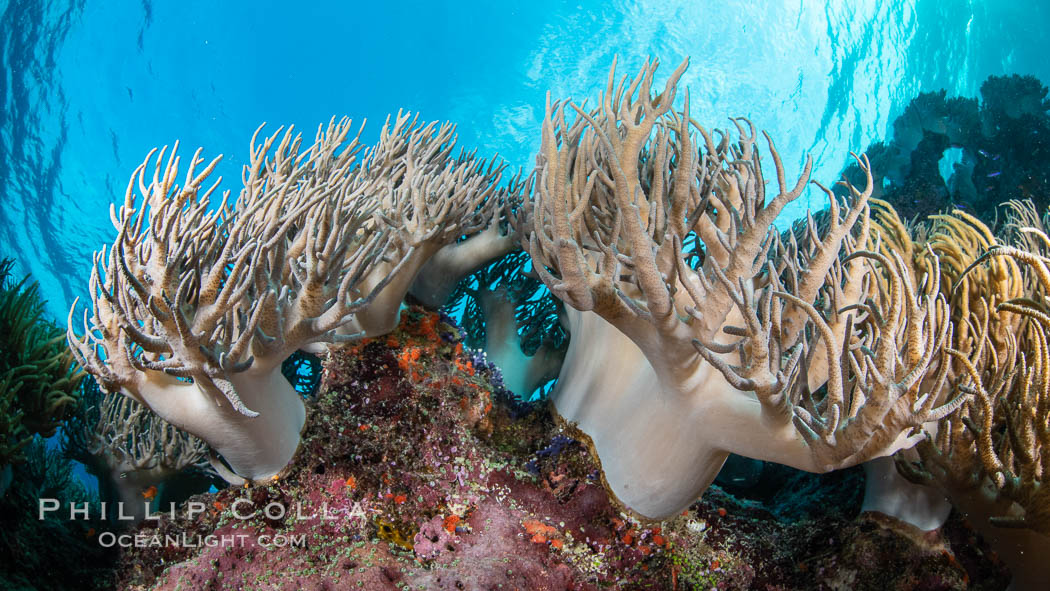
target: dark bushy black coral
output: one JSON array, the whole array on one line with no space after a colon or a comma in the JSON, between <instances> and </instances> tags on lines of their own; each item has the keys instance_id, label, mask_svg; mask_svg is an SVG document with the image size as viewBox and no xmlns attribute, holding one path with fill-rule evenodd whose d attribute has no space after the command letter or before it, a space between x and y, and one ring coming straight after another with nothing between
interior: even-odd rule
<instances>
[{"instance_id":1,"label":"dark bushy black coral","mask_svg":"<svg viewBox=\"0 0 1050 591\"><path fill-rule=\"evenodd\" d=\"M54 434L62 421L72 413L77 403L77 391L84 372L76 365L65 343L65 332L42 317L44 304L37 285L27 277L16 283L10 278L13 260L0 260L0 466L21 460L21 452L35 433L48 437Z\"/></svg>"},{"instance_id":2,"label":"dark bushy black coral","mask_svg":"<svg viewBox=\"0 0 1050 591\"><path fill-rule=\"evenodd\" d=\"M56 449L50 449L46 441L36 435L23 449L23 461L13 467L13 480L10 488L0 498L0 589L96 590L113 589L112 569L117 559L117 550L99 545L98 535L111 526L100 519L97 500L72 473L72 464ZM38 519L40 499L52 499L58 503L60 510L44 513L44 519ZM70 504L90 507L88 518L70 519Z\"/></svg>"}]
</instances>

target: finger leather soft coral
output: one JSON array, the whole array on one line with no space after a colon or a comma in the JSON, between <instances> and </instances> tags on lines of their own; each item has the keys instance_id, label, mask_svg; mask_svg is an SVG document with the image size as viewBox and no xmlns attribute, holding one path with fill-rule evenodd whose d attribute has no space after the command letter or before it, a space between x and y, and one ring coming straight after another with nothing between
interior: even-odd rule
<instances>
[{"instance_id":1,"label":"finger leather soft coral","mask_svg":"<svg viewBox=\"0 0 1050 591\"><path fill-rule=\"evenodd\" d=\"M130 521L140 521L152 510L165 508L167 502L181 502L186 495L206 491L209 485L208 448L201 440L173 427L130 398L116 394L103 394L95 388L85 388L84 402L77 414L63 428L63 454L83 464L89 473L98 478L100 499L107 502L112 518L122 515Z\"/></svg>"},{"instance_id":2,"label":"finger leather soft coral","mask_svg":"<svg viewBox=\"0 0 1050 591\"><path fill-rule=\"evenodd\" d=\"M453 125L421 124L405 113L383 128L379 145L365 152L347 119L320 126L314 143L306 146L292 128L253 143L242 190L235 200L224 192L218 209L209 209L218 184L205 185L218 160L205 164L198 151L190 160L183 184L179 186L180 160L174 152L152 154L134 173L123 204L110 212L118 237L108 251L97 253L91 285L94 313L85 317L83 335L74 334L70 312L69 341L77 357L108 392L124 392L176 427L203 438L223 459L212 464L231 482L272 478L285 468L299 444L305 413L301 397L281 374L281 363L300 348L386 333L396 325L401 303L419 269L442 247L497 222L501 166L478 160L471 154L453 155L455 140Z\"/></svg>"},{"instance_id":3,"label":"finger leather soft coral","mask_svg":"<svg viewBox=\"0 0 1050 591\"><path fill-rule=\"evenodd\" d=\"M809 180L810 160L792 185L771 139L766 137L776 176L775 192L768 195L755 130L748 120L734 120L737 134L707 131L690 117L688 92L681 111L672 109L687 62L683 62L654 96L655 61L633 78L616 79L615 68L596 109L547 100L533 199L522 207L523 247L531 254L537 274L566 307L571 341L552 398L559 413L591 438L610 490L626 506L651 519L674 515L706 490L730 452L812 471L830 471L894 453L923 438L918 428L955 410L966 397L944 401L924 394L921 382L942 352L948 328L943 297L925 295L925 283L916 285L899 257L868 250L870 173L862 190L847 184L850 200L842 202L824 187L831 206L820 226L812 218L784 241L771 226L785 205L799 197ZM813 396L824 385L826 395Z\"/></svg>"},{"instance_id":4,"label":"finger leather soft coral","mask_svg":"<svg viewBox=\"0 0 1050 591\"><path fill-rule=\"evenodd\" d=\"M935 217L929 229L904 227L889 209L880 223L898 244L911 245L911 236L922 236L935 247L915 254L916 267L935 256L951 262L942 289L949 294L955 333L946 350L950 357L943 361L948 379L940 397L962 392L974 396L961 409L927 428L931 436L917 445L913 454L898 454L897 467L911 480L929 485L947 496L955 508L967 516L1011 569L1014 589L1041 589L1050 578L1050 489L1045 485L1050 468L1050 358L1047 345L1050 314L1045 298L1050 292L1050 262L1045 218L1040 218L1031 202L1012 201L1006 209L1006 222L995 236L988 227L961 211Z\"/></svg>"}]
</instances>

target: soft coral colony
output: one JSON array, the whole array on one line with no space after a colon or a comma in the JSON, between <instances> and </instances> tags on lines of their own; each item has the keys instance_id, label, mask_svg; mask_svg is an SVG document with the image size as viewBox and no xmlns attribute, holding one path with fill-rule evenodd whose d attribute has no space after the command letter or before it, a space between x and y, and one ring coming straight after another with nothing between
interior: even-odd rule
<instances>
[{"instance_id":1,"label":"soft coral colony","mask_svg":"<svg viewBox=\"0 0 1050 591\"><path fill-rule=\"evenodd\" d=\"M180 158L164 152L148 157L131 178L124 203L111 214L118 236L107 252L98 253L91 281L92 310L79 337L70 318L69 340L78 358L110 394L120 392L210 445L214 465L233 483L279 476L296 451L306 416L302 399L280 373L281 362L297 351L393 331L406 295L440 306L460 279L520 246L532 259L532 271L564 305L563 318L570 337L551 397L558 412L595 450L608 492L637 515L657 519L676 514L705 492L730 452L822 473L913 449L911 477L921 473L959 504L984 502L1000 525L1021 526L1040 539L1050 534L1045 473L1050 437L1045 295L1050 282L1037 216L1018 217L1015 246L1003 247L981 222L941 222L941 236L977 236L952 252L929 228L924 245L885 203L872 201L873 177L866 157L857 158L864 186L844 185L845 199L816 183L829 200L827 209L781 235L772 222L809 185L810 161L793 181L769 136L760 140L750 120L736 119L730 132L704 129L691 117L688 90L676 108L683 62L656 93L653 61L633 78L616 79L614 66L596 109L548 99L536 169L526 182L518 175L504 184L504 167L456 150L452 125L423 124L405 113L387 121L376 146L364 147L346 119L320 127L312 146L290 129L253 143L238 197L222 194L218 208L209 207L218 186L207 181L215 166L194 154L179 186ZM965 469L979 475L969 489L950 477ZM491 340L507 341L516 329L493 326ZM499 354L499 362L528 364L530 356ZM506 371L534 389L526 367ZM761 151L773 162L763 171Z\"/></svg>"},{"instance_id":2,"label":"soft coral colony","mask_svg":"<svg viewBox=\"0 0 1050 591\"><path fill-rule=\"evenodd\" d=\"M107 391L126 393L172 424L204 439L229 467L213 462L231 481L267 479L279 473L294 455L305 418L302 399L280 372L282 362L297 350L321 342L337 342L386 333L396 327L400 303L423 266L439 251L469 233L497 248L502 237L482 233L508 190L497 187L502 169L465 154L450 157L455 142L451 125L423 125L401 113L383 131L379 144L364 153L347 119L321 128L314 144L305 148L290 128L252 145L251 163L245 168L243 191L232 205L225 193L217 210L207 209L216 186L203 187L218 159L203 166L198 153L192 157L183 186L177 186L180 158L159 153L153 175L146 173L150 157L135 173L122 206L111 213L120 236L107 253L98 253L92 281L94 311L84 337L69 336L78 355Z\"/></svg>"}]
</instances>

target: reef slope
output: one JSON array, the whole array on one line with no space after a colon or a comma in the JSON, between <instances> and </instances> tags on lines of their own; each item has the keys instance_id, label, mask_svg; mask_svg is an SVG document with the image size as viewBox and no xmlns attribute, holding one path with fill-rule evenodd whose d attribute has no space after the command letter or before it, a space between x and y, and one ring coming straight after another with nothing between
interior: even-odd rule
<instances>
[{"instance_id":1,"label":"reef slope","mask_svg":"<svg viewBox=\"0 0 1050 591\"><path fill-rule=\"evenodd\" d=\"M858 478L833 476L812 502L821 505L821 511L784 518L759 503L739 500L716 486L683 514L661 523L641 524L614 507L602 486L597 464L584 446L556 423L545 403L522 404L501 388L497 371L462 345L460 330L441 315L413 307L393 334L333 349L325 363L323 382L310 408L300 450L287 473L267 483L233 488L189 499L201 510L190 516L185 508L143 524L135 532L143 546L124 549L118 573L120 589L368 589L503 590L678 589L999 589L1005 585L1004 573L957 517L942 531L925 537L890 527L869 516L854 519ZM240 536L237 543L206 545L208 536Z\"/></svg>"}]
</instances>

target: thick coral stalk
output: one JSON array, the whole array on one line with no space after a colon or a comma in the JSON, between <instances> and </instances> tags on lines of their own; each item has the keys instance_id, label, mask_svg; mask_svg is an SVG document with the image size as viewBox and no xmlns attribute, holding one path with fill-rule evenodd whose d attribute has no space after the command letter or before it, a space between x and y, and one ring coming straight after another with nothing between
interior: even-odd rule
<instances>
[{"instance_id":1,"label":"thick coral stalk","mask_svg":"<svg viewBox=\"0 0 1050 591\"><path fill-rule=\"evenodd\" d=\"M956 409L966 397L944 402L923 394L922 384L948 335L944 302L910 281L899 257L861 250L869 233L868 206L872 178L863 190L847 186L852 198L843 204L826 189L831 206L819 224L812 218L785 241L771 227L776 217L807 186L810 162L792 185L772 141L766 137L776 176L775 194L767 195L754 127L745 120L734 120L739 139L722 132L720 141L690 118L688 92L681 112L672 109L685 63L678 67L655 98L652 93L656 64L649 62L635 78L618 81L611 70L605 93L594 110L548 101L533 198L522 211L523 246L533 258L535 271L555 295L572 308L570 349L552 397L559 412L589 435L601 459L608 486L627 505L647 517L671 516L702 493L730 452L814 471L835 470L910 447L923 437L916 428ZM577 113L573 124L566 123L569 109Z\"/></svg>"},{"instance_id":2,"label":"thick coral stalk","mask_svg":"<svg viewBox=\"0 0 1050 591\"><path fill-rule=\"evenodd\" d=\"M506 288L486 289L480 286L478 290L468 290L483 313L485 322L485 338L483 347L488 360L500 367L504 387L526 400L540 387L558 377L565 351L552 345L548 342L543 342L532 355L527 355L522 349L516 303Z\"/></svg>"}]
</instances>

